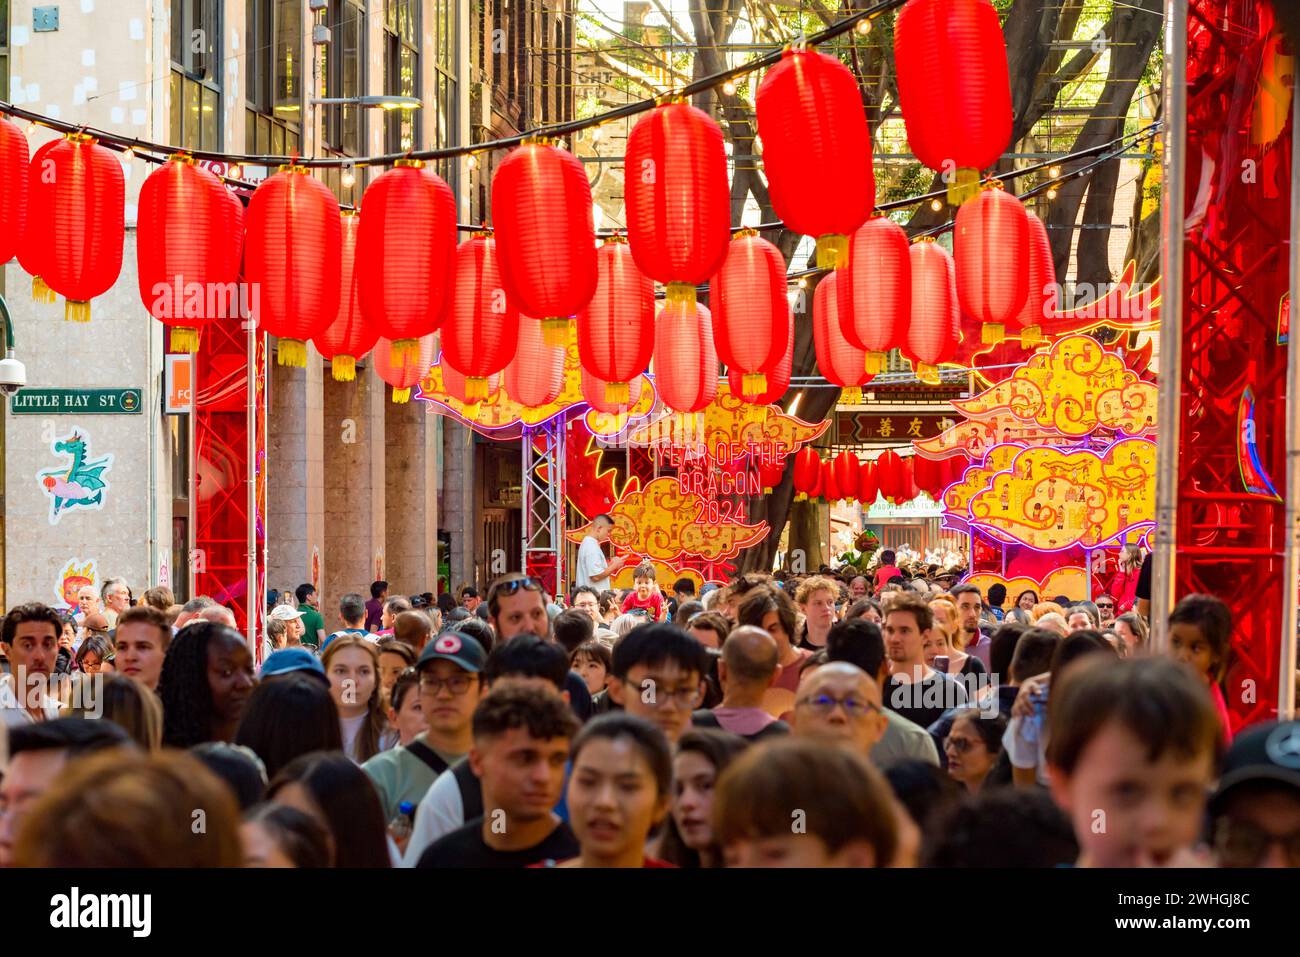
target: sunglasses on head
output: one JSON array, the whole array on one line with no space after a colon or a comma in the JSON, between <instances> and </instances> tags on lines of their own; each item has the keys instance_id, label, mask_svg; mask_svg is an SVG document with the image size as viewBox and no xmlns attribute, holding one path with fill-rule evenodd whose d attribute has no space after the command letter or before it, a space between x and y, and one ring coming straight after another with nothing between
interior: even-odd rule
<instances>
[{"instance_id":1,"label":"sunglasses on head","mask_svg":"<svg viewBox=\"0 0 1300 957\"><path fill-rule=\"evenodd\" d=\"M526 576L515 580L499 583L493 588L494 594L500 596L511 596L515 594L521 589L540 592L544 590L543 583L538 579L530 576Z\"/></svg>"}]
</instances>

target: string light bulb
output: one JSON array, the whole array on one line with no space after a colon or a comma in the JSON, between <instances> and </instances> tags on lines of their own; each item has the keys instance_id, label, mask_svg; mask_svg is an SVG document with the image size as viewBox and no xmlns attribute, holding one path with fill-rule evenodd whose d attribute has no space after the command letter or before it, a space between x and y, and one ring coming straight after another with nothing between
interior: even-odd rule
<instances>
[{"instance_id":1,"label":"string light bulb","mask_svg":"<svg viewBox=\"0 0 1300 957\"><path fill-rule=\"evenodd\" d=\"M478 161L476 156L472 153L467 155L466 162L467 168L470 170L475 170L478 166Z\"/></svg>"},{"instance_id":2,"label":"string light bulb","mask_svg":"<svg viewBox=\"0 0 1300 957\"><path fill-rule=\"evenodd\" d=\"M135 156L133 147L128 146L123 154L123 162L127 165L131 164Z\"/></svg>"},{"instance_id":3,"label":"string light bulb","mask_svg":"<svg viewBox=\"0 0 1300 957\"><path fill-rule=\"evenodd\" d=\"M597 144L601 138L601 131L599 126L592 128L591 135L591 141L593 145Z\"/></svg>"},{"instance_id":4,"label":"string light bulb","mask_svg":"<svg viewBox=\"0 0 1300 957\"><path fill-rule=\"evenodd\" d=\"M239 163L235 163L230 166L228 173L228 177L232 179L239 180L242 174L242 169Z\"/></svg>"},{"instance_id":5,"label":"string light bulb","mask_svg":"<svg viewBox=\"0 0 1300 957\"><path fill-rule=\"evenodd\" d=\"M798 282L798 287L801 289L806 289L808 285L808 281L806 277L804 278L800 278Z\"/></svg>"},{"instance_id":6,"label":"string light bulb","mask_svg":"<svg viewBox=\"0 0 1300 957\"><path fill-rule=\"evenodd\" d=\"M760 14L754 22L755 29L760 30L764 29L766 26L766 17Z\"/></svg>"},{"instance_id":7,"label":"string light bulb","mask_svg":"<svg viewBox=\"0 0 1300 957\"><path fill-rule=\"evenodd\" d=\"M28 124L26 129L26 133L28 137L32 136L35 132L37 128L37 124L33 121Z\"/></svg>"},{"instance_id":8,"label":"string light bulb","mask_svg":"<svg viewBox=\"0 0 1300 957\"><path fill-rule=\"evenodd\" d=\"M1048 169L1049 177L1054 179L1060 177L1062 171L1060 166L1053 166Z\"/></svg>"},{"instance_id":9,"label":"string light bulb","mask_svg":"<svg viewBox=\"0 0 1300 957\"><path fill-rule=\"evenodd\" d=\"M870 33L872 29L872 21L868 18L864 18L856 24L856 32L861 35L866 35Z\"/></svg>"},{"instance_id":10,"label":"string light bulb","mask_svg":"<svg viewBox=\"0 0 1300 957\"><path fill-rule=\"evenodd\" d=\"M723 93L728 96L735 96L737 89L736 85L733 80L729 79L723 83L722 88Z\"/></svg>"},{"instance_id":11,"label":"string light bulb","mask_svg":"<svg viewBox=\"0 0 1300 957\"><path fill-rule=\"evenodd\" d=\"M940 212L943 208L943 204L941 200L936 198L937 199L932 200L930 206L931 210L935 212Z\"/></svg>"},{"instance_id":12,"label":"string light bulb","mask_svg":"<svg viewBox=\"0 0 1300 957\"><path fill-rule=\"evenodd\" d=\"M1058 196L1058 191L1054 186L1048 190L1046 195L1049 200L1053 200Z\"/></svg>"},{"instance_id":13,"label":"string light bulb","mask_svg":"<svg viewBox=\"0 0 1300 957\"><path fill-rule=\"evenodd\" d=\"M345 166L341 179L342 187L351 189L355 184L355 175L353 165Z\"/></svg>"}]
</instances>

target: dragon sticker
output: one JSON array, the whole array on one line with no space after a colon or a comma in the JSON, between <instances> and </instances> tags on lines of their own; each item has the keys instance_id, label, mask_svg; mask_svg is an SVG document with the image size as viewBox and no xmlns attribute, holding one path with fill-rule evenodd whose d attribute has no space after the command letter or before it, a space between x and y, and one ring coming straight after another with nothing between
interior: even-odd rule
<instances>
[{"instance_id":1,"label":"dragon sticker","mask_svg":"<svg viewBox=\"0 0 1300 957\"><path fill-rule=\"evenodd\" d=\"M69 456L66 466L39 472L37 478L50 502L48 521L50 525L57 525L63 513L76 509L101 510L109 485L103 474L113 465L113 454L96 459L89 457L89 436L79 428L67 436L52 443L52 450L55 456Z\"/></svg>"}]
</instances>

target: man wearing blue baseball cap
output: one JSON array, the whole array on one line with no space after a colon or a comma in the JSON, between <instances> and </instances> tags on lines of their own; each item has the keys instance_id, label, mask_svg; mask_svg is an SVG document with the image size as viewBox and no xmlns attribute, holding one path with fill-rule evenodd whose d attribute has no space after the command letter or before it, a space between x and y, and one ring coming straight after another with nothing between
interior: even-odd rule
<instances>
[{"instance_id":1,"label":"man wearing blue baseball cap","mask_svg":"<svg viewBox=\"0 0 1300 957\"><path fill-rule=\"evenodd\" d=\"M472 745L472 715L483 694L482 674L487 656L481 644L470 636L456 632L444 632L424 646L417 661L421 707L428 722L428 729L407 744L379 753L363 764L362 768L371 778L380 796L386 820L390 820L405 801L417 805L439 774L466 755Z\"/></svg>"},{"instance_id":2,"label":"man wearing blue baseball cap","mask_svg":"<svg viewBox=\"0 0 1300 957\"><path fill-rule=\"evenodd\" d=\"M259 674L260 680L294 672L304 672L318 679L328 687L329 683L328 678L320 661L312 652L303 646L275 650L265 658Z\"/></svg>"}]
</instances>

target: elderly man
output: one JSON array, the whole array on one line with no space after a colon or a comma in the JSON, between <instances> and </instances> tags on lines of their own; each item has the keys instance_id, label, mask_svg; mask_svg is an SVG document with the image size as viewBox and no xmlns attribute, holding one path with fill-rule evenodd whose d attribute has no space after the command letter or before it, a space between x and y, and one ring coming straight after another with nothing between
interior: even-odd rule
<instances>
[{"instance_id":1,"label":"elderly man","mask_svg":"<svg viewBox=\"0 0 1300 957\"><path fill-rule=\"evenodd\" d=\"M130 607L130 591L124 578L110 578L103 583L101 590L103 605L103 613L108 622L109 628L115 628L118 616Z\"/></svg>"},{"instance_id":2,"label":"elderly man","mask_svg":"<svg viewBox=\"0 0 1300 957\"><path fill-rule=\"evenodd\" d=\"M711 710L698 710L691 716L694 727L719 728L753 741L776 735L788 734L790 729L784 722L776 719L763 708L764 697L781 672L778 644L769 633L758 627L743 625L730 632L722 647L722 658L718 665L718 673L723 692L723 702Z\"/></svg>"},{"instance_id":3,"label":"elderly man","mask_svg":"<svg viewBox=\"0 0 1300 957\"><path fill-rule=\"evenodd\" d=\"M884 737L888 724L878 683L860 668L843 660L823 665L808 675L800 687L794 714L794 733L799 736L820 738L845 745L865 757L870 757L872 748Z\"/></svg>"}]
</instances>

